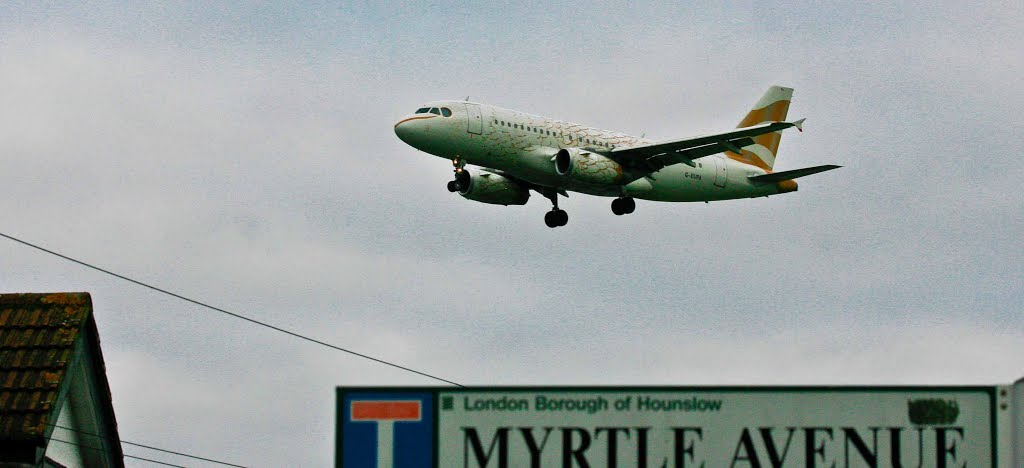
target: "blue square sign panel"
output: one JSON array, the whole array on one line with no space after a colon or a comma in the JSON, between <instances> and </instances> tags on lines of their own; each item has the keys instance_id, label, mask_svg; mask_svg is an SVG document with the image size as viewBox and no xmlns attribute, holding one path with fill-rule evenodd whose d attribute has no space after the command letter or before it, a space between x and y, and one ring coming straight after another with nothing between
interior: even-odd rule
<instances>
[{"instance_id":1,"label":"blue square sign panel","mask_svg":"<svg viewBox=\"0 0 1024 468\"><path fill-rule=\"evenodd\" d=\"M433 468L435 459L434 448L434 396L433 392L407 393L361 391L340 393L338 398L339 436L336 464L345 468Z\"/></svg>"}]
</instances>

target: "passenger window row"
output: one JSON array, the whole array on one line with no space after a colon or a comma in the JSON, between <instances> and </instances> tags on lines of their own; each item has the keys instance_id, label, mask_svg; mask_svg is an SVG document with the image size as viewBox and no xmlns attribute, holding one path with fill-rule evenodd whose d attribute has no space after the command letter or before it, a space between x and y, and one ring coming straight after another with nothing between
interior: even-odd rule
<instances>
[{"instance_id":1,"label":"passenger window row","mask_svg":"<svg viewBox=\"0 0 1024 468\"><path fill-rule=\"evenodd\" d=\"M521 124L517 124L498 119L493 119L493 123L497 125L539 133L543 135L552 136L557 136L557 132L552 132L552 131L529 126L525 126ZM575 136L577 140L589 144L594 144L610 148L614 147L611 144L600 142L595 139L585 138Z\"/></svg>"},{"instance_id":2,"label":"passenger window row","mask_svg":"<svg viewBox=\"0 0 1024 468\"><path fill-rule=\"evenodd\" d=\"M548 130L542 129L535 127L526 126L521 124L516 124L501 120L497 119L494 119L493 122L495 124L513 128L520 129L537 133L548 135L555 135L555 133Z\"/></svg>"}]
</instances>

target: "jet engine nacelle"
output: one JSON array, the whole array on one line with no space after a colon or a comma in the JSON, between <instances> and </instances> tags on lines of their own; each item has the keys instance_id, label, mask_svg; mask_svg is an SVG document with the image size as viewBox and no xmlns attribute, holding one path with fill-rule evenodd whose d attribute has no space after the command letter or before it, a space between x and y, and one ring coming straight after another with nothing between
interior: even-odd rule
<instances>
[{"instance_id":1,"label":"jet engine nacelle","mask_svg":"<svg viewBox=\"0 0 1024 468\"><path fill-rule=\"evenodd\" d=\"M621 183L623 179L623 168L618 162L605 156L576 148L564 148L559 150L555 156L555 169L559 175L570 177L580 182L598 185L612 185Z\"/></svg>"},{"instance_id":2,"label":"jet engine nacelle","mask_svg":"<svg viewBox=\"0 0 1024 468\"><path fill-rule=\"evenodd\" d=\"M457 192L464 198L483 203L503 205L525 205L530 197L529 189L517 182L495 173L480 170L465 168L455 176L460 188Z\"/></svg>"}]
</instances>

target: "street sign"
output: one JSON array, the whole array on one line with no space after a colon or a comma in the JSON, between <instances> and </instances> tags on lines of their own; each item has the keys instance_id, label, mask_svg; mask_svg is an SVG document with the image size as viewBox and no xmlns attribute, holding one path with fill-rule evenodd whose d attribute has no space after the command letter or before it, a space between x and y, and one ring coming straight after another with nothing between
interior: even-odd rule
<instances>
[{"instance_id":1,"label":"street sign","mask_svg":"<svg viewBox=\"0 0 1024 468\"><path fill-rule=\"evenodd\" d=\"M740 467L1024 467L1014 456L1014 446L1022 443L1013 386L911 387L849 387L535 387L437 388L338 388L337 466L348 468L419 467L618 467L625 468Z\"/></svg>"}]
</instances>

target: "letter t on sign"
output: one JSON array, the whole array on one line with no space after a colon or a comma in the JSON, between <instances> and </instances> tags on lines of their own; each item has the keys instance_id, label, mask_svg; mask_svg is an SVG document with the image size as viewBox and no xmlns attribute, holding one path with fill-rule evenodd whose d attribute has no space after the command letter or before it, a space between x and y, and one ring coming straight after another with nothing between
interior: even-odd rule
<instances>
[{"instance_id":1,"label":"letter t on sign","mask_svg":"<svg viewBox=\"0 0 1024 468\"><path fill-rule=\"evenodd\" d=\"M420 421L422 416L421 401L351 401L351 421L377 422L377 468L392 468L394 456L393 426L396 421Z\"/></svg>"}]
</instances>

